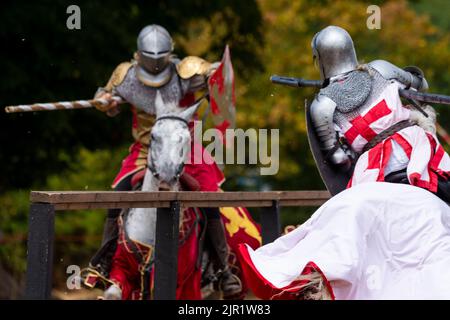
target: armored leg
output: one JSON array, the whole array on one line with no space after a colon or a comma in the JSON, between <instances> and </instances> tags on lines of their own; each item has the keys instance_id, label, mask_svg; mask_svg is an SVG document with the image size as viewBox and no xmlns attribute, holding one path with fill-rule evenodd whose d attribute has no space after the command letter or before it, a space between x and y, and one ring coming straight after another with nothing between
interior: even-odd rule
<instances>
[{"instance_id":1,"label":"armored leg","mask_svg":"<svg viewBox=\"0 0 450 320\"><path fill-rule=\"evenodd\" d=\"M212 248L212 253L215 257L215 266L218 270L219 278L219 287L222 292L224 299L231 299L242 291L242 285L240 279L232 273L228 263L229 255L229 251L226 240L225 228L220 217L220 213L218 208L206 208L203 210L206 214L207 219L206 234Z\"/></svg>"},{"instance_id":2,"label":"armored leg","mask_svg":"<svg viewBox=\"0 0 450 320\"><path fill-rule=\"evenodd\" d=\"M118 230L117 220L120 213L120 209L116 211L114 210L109 210L104 226L102 243L100 248L95 254L89 263L90 267L95 269L107 278L109 271L111 262L116 248L118 235L119 231Z\"/></svg>"},{"instance_id":3,"label":"armored leg","mask_svg":"<svg viewBox=\"0 0 450 320\"><path fill-rule=\"evenodd\" d=\"M116 248L119 231L117 221L122 209L108 209L107 215L104 226L103 233L102 243L100 248L93 257L90 261L89 265L100 273L106 277L108 276L111 264L112 258L115 252ZM116 191L127 191L132 189L131 184L131 175L120 182L114 189Z\"/></svg>"}]
</instances>

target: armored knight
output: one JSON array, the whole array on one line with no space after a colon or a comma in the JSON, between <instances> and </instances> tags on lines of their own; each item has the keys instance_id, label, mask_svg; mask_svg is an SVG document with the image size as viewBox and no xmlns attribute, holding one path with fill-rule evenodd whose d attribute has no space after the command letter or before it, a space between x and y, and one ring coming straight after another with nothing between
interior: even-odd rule
<instances>
[{"instance_id":1,"label":"armored knight","mask_svg":"<svg viewBox=\"0 0 450 320\"><path fill-rule=\"evenodd\" d=\"M219 64L212 64L198 57L190 56L180 61L172 53L174 47L172 39L167 30L158 25L149 25L140 32L137 41L137 51L132 62L126 62L119 65L115 70L106 86L98 90L95 98L108 98L113 95L118 95L131 104L133 117L132 128L132 134L135 141L130 148L130 152L122 164L122 168L113 183L114 190L124 191L133 189L136 181L136 176L141 176L147 165L147 158L150 141L150 132L154 122L155 114L155 98L158 90L165 104L186 107L194 103L196 93L206 89L207 79ZM205 208L204 213L207 219L206 235L213 249L213 254L216 258L216 267L220 275L219 283L224 297L230 297L241 291L241 284L239 280L230 270L228 263L228 257L229 253L225 236L225 231L218 208ZM224 178L222 173L215 163L211 164L202 163L192 165L191 176L186 173L181 174L180 183L188 190L209 191L217 192ZM110 209L105 223L102 247L91 261L90 265L102 274L107 275L116 246L118 231L117 221L121 210L115 209ZM115 102L105 107L98 107L112 117L119 112ZM198 176L194 171L199 171Z\"/></svg>"},{"instance_id":2,"label":"armored knight","mask_svg":"<svg viewBox=\"0 0 450 320\"><path fill-rule=\"evenodd\" d=\"M313 56L319 69L323 86L310 107L310 116L325 162L347 174L347 188L364 182L379 181L406 183L427 189L436 194L444 200L450 202L450 189L447 182L450 171L450 158L438 141L435 132L436 114L430 105L420 108L402 104L398 90L405 89L425 91L429 88L423 73L418 67L400 68L384 60L378 60L362 65L358 63L352 39L345 29L331 25L316 34L312 41ZM337 193L336 185L324 178L325 182L332 193Z\"/></svg>"}]
</instances>

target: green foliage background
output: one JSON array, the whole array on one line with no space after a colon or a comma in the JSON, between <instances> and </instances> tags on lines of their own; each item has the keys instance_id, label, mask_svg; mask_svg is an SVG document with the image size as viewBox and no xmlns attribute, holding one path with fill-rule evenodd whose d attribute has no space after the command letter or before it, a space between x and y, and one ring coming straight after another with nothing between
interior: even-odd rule
<instances>
[{"instance_id":1,"label":"green foliage background","mask_svg":"<svg viewBox=\"0 0 450 320\"><path fill-rule=\"evenodd\" d=\"M353 36L360 61L365 62L378 58L386 59L401 66L417 65L424 69L432 91L450 95L450 45L449 2L445 0L415 1L379 1L233 0L99 1L19 1L5 0L0 3L0 41L3 45L0 54L1 61L0 102L5 105L90 98L98 86L103 86L116 65L131 58L135 48L136 36L142 27L151 23L163 24L172 34L176 43L176 52L179 56L198 55L211 61L220 59L225 44L229 43L237 78L236 91L238 128L280 128L280 172L275 176L259 177L251 166L230 166L226 168L226 190L291 189L323 189L322 184L309 151L305 133L304 100L313 98L314 90L298 90L274 86L268 80L271 73L318 79L319 74L312 64L310 42L314 34L327 25L334 24L346 28ZM30 190L107 190L131 144L131 117L126 108L117 118L110 118L94 110L88 110L8 115L0 113L0 162L2 173L0 177L0 262L19 282L23 277L25 269L28 199ZM100 241L104 212L99 211L58 213L56 221L57 235L55 270L58 283L64 283L65 266L72 264L85 265ZM79 4L82 14L82 30L71 31L66 28L66 8L71 4ZM283 224L298 224L305 220L315 209L284 209ZM381 30L367 30L367 5L378 4L382 12ZM442 127L449 129L450 109L438 107Z\"/></svg>"}]
</instances>

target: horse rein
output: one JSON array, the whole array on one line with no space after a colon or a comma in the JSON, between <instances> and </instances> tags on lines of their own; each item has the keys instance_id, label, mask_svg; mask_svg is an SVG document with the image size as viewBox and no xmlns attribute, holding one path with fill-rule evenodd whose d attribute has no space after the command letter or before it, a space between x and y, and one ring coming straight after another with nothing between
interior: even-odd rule
<instances>
[{"instance_id":1,"label":"horse rein","mask_svg":"<svg viewBox=\"0 0 450 320\"><path fill-rule=\"evenodd\" d=\"M188 121L181 117L174 115L165 115L167 116L162 116L156 119L155 124L159 121L162 120L170 119L171 120L175 120L183 122L187 127L188 125Z\"/></svg>"},{"instance_id":2,"label":"horse rein","mask_svg":"<svg viewBox=\"0 0 450 320\"><path fill-rule=\"evenodd\" d=\"M157 118L155 122L155 123L161 120L163 120L167 119L180 121L189 126L189 122L185 119L176 115L165 115L167 116L162 116ZM201 100L206 99L209 101L209 94L205 94L194 102L191 106L192 106L200 102ZM206 109L209 110L209 109L210 108Z\"/></svg>"},{"instance_id":3,"label":"horse rein","mask_svg":"<svg viewBox=\"0 0 450 320\"><path fill-rule=\"evenodd\" d=\"M179 121L183 123L189 128L189 121L179 116L175 115L166 115L164 116L158 117L155 121L155 125L158 121L163 120L174 120ZM150 171L154 177L158 178L159 174L156 171L151 161L150 160L147 166ZM206 99L209 101L209 94L205 94L194 102L192 105L194 105L200 102L201 100Z\"/></svg>"}]
</instances>

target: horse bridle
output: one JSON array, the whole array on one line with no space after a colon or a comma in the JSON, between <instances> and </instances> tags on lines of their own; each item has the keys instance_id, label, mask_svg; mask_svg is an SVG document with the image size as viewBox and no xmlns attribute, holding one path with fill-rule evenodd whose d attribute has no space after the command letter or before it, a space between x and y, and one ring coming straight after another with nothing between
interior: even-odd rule
<instances>
[{"instance_id":1,"label":"horse bridle","mask_svg":"<svg viewBox=\"0 0 450 320\"><path fill-rule=\"evenodd\" d=\"M162 116L156 119L155 123L155 125L158 121L167 119L180 121L184 123L187 127L188 125L188 121L185 119L179 116L173 115L165 115L167 116Z\"/></svg>"},{"instance_id":2,"label":"horse bridle","mask_svg":"<svg viewBox=\"0 0 450 320\"><path fill-rule=\"evenodd\" d=\"M176 120L181 122L185 124L187 128L188 126L189 128L189 124L187 120L181 117L174 115L165 115L167 116L162 116L156 119L155 124L159 121L168 119L171 120ZM159 177L159 174L157 173L153 163L151 160L151 156L148 164L148 168L154 177L157 178ZM181 173L181 172L177 174L177 177L178 179Z\"/></svg>"}]
</instances>

